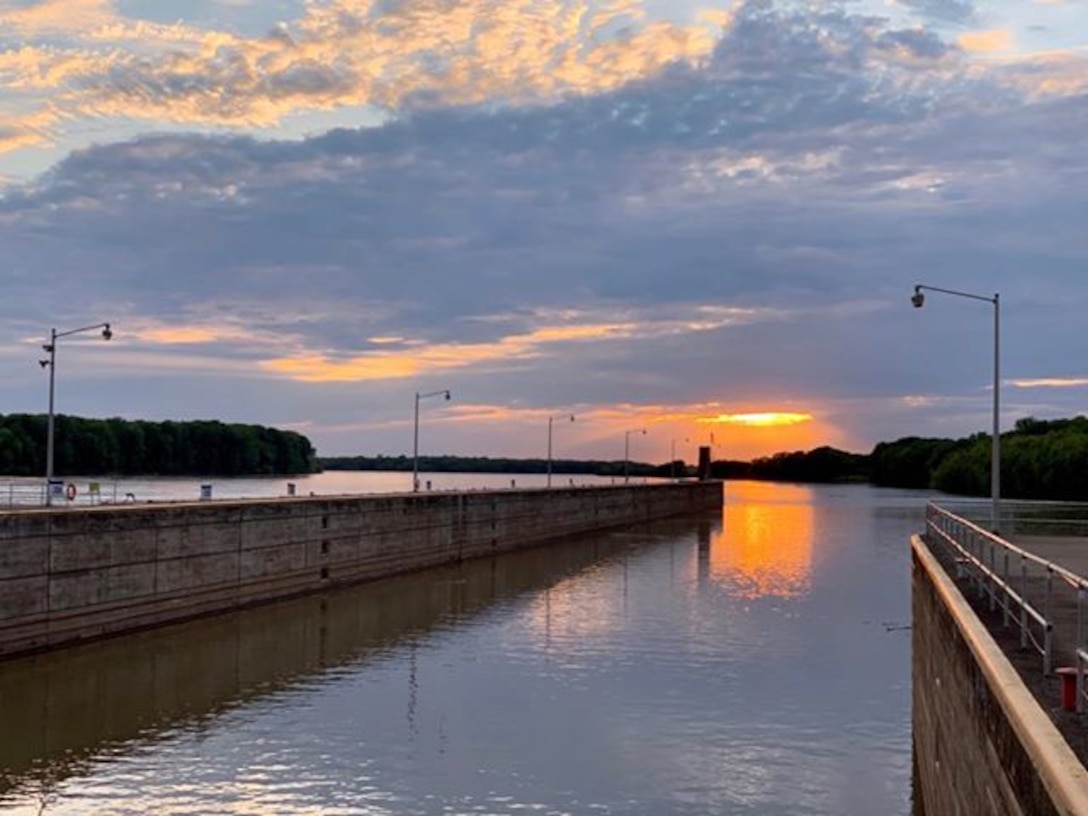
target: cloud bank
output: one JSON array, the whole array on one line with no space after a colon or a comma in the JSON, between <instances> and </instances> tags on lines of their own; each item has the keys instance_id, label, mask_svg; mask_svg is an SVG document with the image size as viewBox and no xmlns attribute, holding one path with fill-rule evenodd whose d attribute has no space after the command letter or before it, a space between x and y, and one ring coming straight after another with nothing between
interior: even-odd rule
<instances>
[{"instance_id":1,"label":"cloud bank","mask_svg":"<svg viewBox=\"0 0 1088 816\"><path fill-rule=\"evenodd\" d=\"M374 447L402 451L397 412L416 387L452 387L473 406L502 406L511 446L541 411L573 408L619 425L652 409L669 436L707 416L773 413L812 415L823 440L859 448L906 433L966 433L988 425L989 313L935 297L918 313L906 302L914 282L1003 295L1008 380L1076 382L1084 370L1072 352L1082 341L1085 188L1083 61L1072 53L979 63L964 39L977 16L966 3L944 15L956 30L946 35L833 4L820 7L753 1L689 26L650 20L637 5L400 3L389 7L344 1L309 5L301 18L259 40L199 32L183 24L148 28L141 53L87 47L137 37L107 3L84 3L85 32L50 57L5 55L0 74L19 79L29 98L50 84L64 89L30 131L46 137L75 114L221 126L262 125L302 109L370 104L387 110L383 124L287 140L259 140L247 135L161 133L75 150L39 179L7 187L0 202L0 243L9 262L0 317L12 350L0 358L27 410L40 402L40 384L20 367L41 327L104 314L120 328L110 357L82 347L77 353L111 382L110 394L75 392L88 408L118 414L116 404L143 406L138 413L259 414L269 422L311 423L323 452L362 450L360 426L378 435ZM1064 414L1083 409L1082 388L1011 388L1010 416ZM245 382L244 398L183 399L195 382ZM54 30L49 3L14 19L27 35ZM464 448L494 443L494 431L473 431L457 420ZM778 426L763 441L773 451L792 441ZM608 435L577 423L587 447ZM933 16L931 4L910 3L913 12ZM343 412L373 416L361 426Z\"/></svg>"}]
</instances>

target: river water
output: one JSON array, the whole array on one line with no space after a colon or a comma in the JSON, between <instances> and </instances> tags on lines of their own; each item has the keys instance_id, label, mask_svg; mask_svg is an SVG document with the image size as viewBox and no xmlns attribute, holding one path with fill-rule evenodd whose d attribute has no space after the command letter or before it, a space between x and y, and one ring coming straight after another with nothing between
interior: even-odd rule
<instances>
[{"instance_id":1,"label":"river water","mask_svg":"<svg viewBox=\"0 0 1088 816\"><path fill-rule=\"evenodd\" d=\"M907 816L911 803L909 534L921 528L925 494L858 485L813 487L739 482L725 486L725 512L662 522L89 645L73 650L0 664L0 814L546 814Z\"/></svg>"}]
</instances>

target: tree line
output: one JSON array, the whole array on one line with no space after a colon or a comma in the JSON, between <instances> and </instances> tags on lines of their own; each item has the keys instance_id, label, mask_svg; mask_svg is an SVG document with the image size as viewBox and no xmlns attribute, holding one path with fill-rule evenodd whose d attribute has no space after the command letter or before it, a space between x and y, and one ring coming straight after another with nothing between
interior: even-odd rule
<instances>
[{"instance_id":1,"label":"tree line","mask_svg":"<svg viewBox=\"0 0 1088 816\"><path fill-rule=\"evenodd\" d=\"M410 456L317 457L309 438L295 432L248 424L228 424L213 420L152 422L140 420L90 419L60 415L55 417L54 471L58 474L103 475L226 476L307 474L321 469L411 471L414 462ZM718 460L711 464L712 478L810 482L866 481L881 486L938 490L959 495L986 496L990 490L991 436L981 433L958 439L907 437L877 444L869 454L852 453L825 446L808 451L784 452L750 461ZM1002 434L1002 495L1011 498L1067 500L1088 500L1088 416L1045 421L1028 417L1017 421L1013 431ZM47 417L41 414L0 415L0 473L12 476L37 476L45 474ZM553 459L552 473L665 478L694 476L694 468L681 460L659 464L630 461ZM421 472L546 473L548 462L540 458L442 456L419 457Z\"/></svg>"},{"instance_id":2,"label":"tree line","mask_svg":"<svg viewBox=\"0 0 1088 816\"><path fill-rule=\"evenodd\" d=\"M809 482L865 481L881 486L937 490L958 495L987 496L990 492L991 435L980 433L957 439L913 437L878 443L869 454L854 454L828 447L802 452L781 453L749 462L718 460L711 465L714 478L755 479ZM1015 422L1014 430L1001 435L1001 468L1002 494L1010 498L1088 501L1088 417L1044 421L1028 417Z\"/></svg>"},{"instance_id":3,"label":"tree line","mask_svg":"<svg viewBox=\"0 0 1088 816\"><path fill-rule=\"evenodd\" d=\"M474 456L430 455L419 457L418 467L421 472L439 473L454 472L479 473L545 474L548 469L548 459ZM554 474L613 476L627 475L633 477L653 476L666 477L674 474L679 477L690 473L690 469L681 459L672 464L656 465L631 461L625 464L622 460L587 460L553 459L551 469ZM372 456L359 455L338 457L319 457L318 462L323 470L358 471L412 471L414 458L405 455L391 456L380 455Z\"/></svg>"},{"instance_id":4,"label":"tree line","mask_svg":"<svg viewBox=\"0 0 1088 816\"><path fill-rule=\"evenodd\" d=\"M103 475L223 476L304 474L316 471L316 453L308 438L295 432L248 424L228 424L213 420L155 422L114 418L97 420L56 414L54 433L54 472L58 474ZM12 414L0 416L0 473L12 476L41 476L46 472L48 418L44 415Z\"/></svg>"},{"instance_id":5,"label":"tree line","mask_svg":"<svg viewBox=\"0 0 1088 816\"><path fill-rule=\"evenodd\" d=\"M711 463L711 477L721 479L747 479L812 483L865 482L880 486L936 490L959 495L988 496L990 491L991 436L982 433L956 439L911 436L877 444L869 454L853 453L826 446L807 451L784 452L748 461L722 459ZM1044 421L1028 417L1017 422L1012 432L1002 434L1002 494L1010 498L1067 500L1088 500L1088 417ZM420 458L420 471L434 472L545 473L548 460L477 457L429 456ZM319 459L321 466L331 470L412 470L412 458L405 456L356 456ZM552 461L553 473L622 476L625 470L624 461L563 460ZM679 460L666 464L628 463L625 472L633 477L695 476L693 467Z\"/></svg>"}]
</instances>

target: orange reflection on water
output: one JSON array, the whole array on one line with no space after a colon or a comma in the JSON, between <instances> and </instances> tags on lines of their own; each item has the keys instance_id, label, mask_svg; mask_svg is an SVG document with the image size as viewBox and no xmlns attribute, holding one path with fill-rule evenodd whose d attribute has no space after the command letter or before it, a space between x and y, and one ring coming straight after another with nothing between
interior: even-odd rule
<instances>
[{"instance_id":1,"label":"orange reflection on water","mask_svg":"<svg viewBox=\"0 0 1088 816\"><path fill-rule=\"evenodd\" d=\"M743 501L726 500L725 523L710 539L709 574L711 578L728 584L732 593L748 599L765 596L792 598L806 594L810 590L814 539L814 515L810 489L801 487L747 483L743 487L745 494ZM761 501L761 493L766 493L765 501Z\"/></svg>"},{"instance_id":2,"label":"orange reflection on water","mask_svg":"<svg viewBox=\"0 0 1088 816\"><path fill-rule=\"evenodd\" d=\"M546 650L566 651L583 648L588 641L603 639L624 625L624 582L619 593L602 592L594 582L585 580L585 574L562 580L536 595L526 610L526 619L530 635Z\"/></svg>"}]
</instances>

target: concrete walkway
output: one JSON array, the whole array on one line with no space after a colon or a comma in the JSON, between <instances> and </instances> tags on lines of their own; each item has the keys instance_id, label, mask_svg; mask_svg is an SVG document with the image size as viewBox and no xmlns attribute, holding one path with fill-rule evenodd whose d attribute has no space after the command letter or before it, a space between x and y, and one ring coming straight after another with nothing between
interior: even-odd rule
<instances>
[{"instance_id":1,"label":"concrete walkway","mask_svg":"<svg viewBox=\"0 0 1088 816\"><path fill-rule=\"evenodd\" d=\"M1040 557L1059 565L1088 579L1088 537L1062 536L1014 535L1007 538L1011 543Z\"/></svg>"},{"instance_id":2,"label":"concrete walkway","mask_svg":"<svg viewBox=\"0 0 1088 816\"><path fill-rule=\"evenodd\" d=\"M1053 668L1075 665L1075 653L1078 637L1078 609L1076 588L1065 580L1055 577L1049 604L1049 614L1053 622ZM1088 538L1068 536L1011 535L1007 539L1016 546L1088 580ZM1040 610L1046 609L1046 582L1043 572L1030 572L1026 593L1027 600ZM1084 626L1088 627L1088 594L1086 594ZM1020 586L1014 578L1011 582L1015 586Z\"/></svg>"},{"instance_id":3,"label":"concrete walkway","mask_svg":"<svg viewBox=\"0 0 1088 816\"><path fill-rule=\"evenodd\" d=\"M1021 649L1019 629L1014 624L1005 627L1003 610L990 611L989 599L980 599L973 585L964 579L957 582L1021 676L1083 763L1088 767L1088 715L1066 710L1062 705L1061 678L1054 674L1044 675L1041 655L1034 648ZM1054 577L1048 614L1053 622L1052 670L1076 665L1075 654L1078 637L1077 589L1064 580ZM1006 539L1020 548L1082 577L1088 582L1088 537L1011 535ZM1044 571L1037 570L1029 573L1024 593L1029 603L1042 610L1046 601L1046 579ZM1021 584L1014 564L1009 582L1019 591ZM1088 639L1088 593L1086 593L1083 625Z\"/></svg>"}]
</instances>

